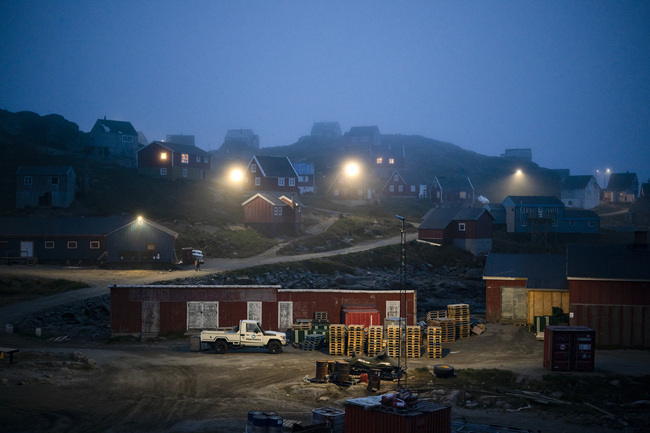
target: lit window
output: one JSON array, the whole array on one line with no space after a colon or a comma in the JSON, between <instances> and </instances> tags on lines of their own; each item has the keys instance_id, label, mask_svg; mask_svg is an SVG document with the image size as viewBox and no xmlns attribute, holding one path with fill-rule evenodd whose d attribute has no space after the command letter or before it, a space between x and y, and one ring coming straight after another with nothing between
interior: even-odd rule
<instances>
[{"instance_id":1,"label":"lit window","mask_svg":"<svg viewBox=\"0 0 650 433\"><path fill-rule=\"evenodd\" d=\"M383 162L383 158L379 157L379 159L378 157L376 161L377 163L378 164L382 164Z\"/></svg>"},{"instance_id":2,"label":"lit window","mask_svg":"<svg viewBox=\"0 0 650 433\"><path fill-rule=\"evenodd\" d=\"M461 191L460 194L460 198L462 199L466 199L467 195L468 194L464 191Z\"/></svg>"},{"instance_id":3,"label":"lit window","mask_svg":"<svg viewBox=\"0 0 650 433\"><path fill-rule=\"evenodd\" d=\"M77 247L77 242L75 241L68 241L67 244L67 248L70 249L76 249Z\"/></svg>"},{"instance_id":4,"label":"lit window","mask_svg":"<svg viewBox=\"0 0 650 433\"><path fill-rule=\"evenodd\" d=\"M45 246L44 244L45 249L54 249L55 245L54 241L45 241Z\"/></svg>"},{"instance_id":5,"label":"lit window","mask_svg":"<svg viewBox=\"0 0 650 433\"><path fill-rule=\"evenodd\" d=\"M284 186L285 184L285 179L283 178L278 178L278 186Z\"/></svg>"},{"instance_id":6,"label":"lit window","mask_svg":"<svg viewBox=\"0 0 650 433\"><path fill-rule=\"evenodd\" d=\"M167 152L161 152L160 155L160 159L163 160L167 160Z\"/></svg>"},{"instance_id":7,"label":"lit window","mask_svg":"<svg viewBox=\"0 0 650 433\"><path fill-rule=\"evenodd\" d=\"M389 160L389 164L394 164L395 160L394 162L394 158L390 158Z\"/></svg>"},{"instance_id":8,"label":"lit window","mask_svg":"<svg viewBox=\"0 0 650 433\"><path fill-rule=\"evenodd\" d=\"M147 243L146 248L146 250L150 251L154 251L156 249L155 244L156 243Z\"/></svg>"},{"instance_id":9,"label":"lit window","mask_svg":"<svg viewBox=\"0 0 650 433\"><path fill-rule=\"evenodd\" d=\"M99 249L100 247L100 242L98 241L91 241L90 244L90 249Z\"/></svg>"},{"instance_id":10,"label":"lit window","mask_svg":"<svg viewBox=\"0 0 650 433\"><path fill-rule=\"evenodd\" d=\"M189 162L189 154L181 154L181 162L185 164L188 164Z\"/></svg>"},{"instance_id":11,"label":"lit window","mask_svg":"<svg viewBox=\"0 0 650 433\"><path fill-rule=\"evenodd\" d=\"M160 175L162 176L166 176L167 174L167 168L161 168L160 171Z\"/></svg>"},{"instance_id":12,"label":"lit window","mask_svg":"<svg viewBox=\"0 0 650 433\"><path fill-rule=\"evenodd\" d=\"M459 231L464 232L466 229L465 223L459 223L458 227Z\"/></svg>"}]
</instances>

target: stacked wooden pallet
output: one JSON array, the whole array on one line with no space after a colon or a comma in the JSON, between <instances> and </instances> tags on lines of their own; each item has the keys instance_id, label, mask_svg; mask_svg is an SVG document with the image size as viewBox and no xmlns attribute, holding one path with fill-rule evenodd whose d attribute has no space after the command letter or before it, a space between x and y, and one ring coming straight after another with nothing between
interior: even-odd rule
<instances>
[{"instance_id":1,"label":"stacked wooden pallet","mask_svg":"<svg viewBox=\"0 0 650 433\"><path fill-rule=\"evenodd\" d=\"M469 305L467 304L453 304L448 306L448 317L452 319L455 323L456 335L457 338L470 338L470 329L469 318L470 320Z\"/></svg>"},{"instance_id":2,"label":"stacked wooden pallet","mask_svg":"<svg viewBox=\"0 0 650 433\"><path fill-rule=\"evenodd\" d=\"M352 355L354 352L358 355L364 354L365 334L365 330L363 325L349 325L348 328L348 336L347 334L348 343L347 345L348 355Z\"/></svg>"},{"instance_id":3,"label":"stacked wooden pallet","mask_svg":"<svg viewBox=\"0 0 650 433\"><path fill-rule=\"evenodd\" d=\"M419 358L421 354L421 328L418 326L406 326L406 358Z\"/></svg>"},{"instance_id":4,"label":"stacked wooden pallet","mask_svg":"<svg viewBox=\"0 0 650 433\"><path fill-rule=\"evenodd\" d=\"M302 344L302 350L308 351L312 351L317 349L321 344L324 340L324 336L321 334L307 334L305 340Z\"/></svg>"},{"instance_id":5,"label":"stacked wooden pallet","mask_svg":"<svg viewBox=\"0 0 650 433\"><path fill-rule=\"evenodd\" d=\"M396 358L400 356L401 336L402 327L394 325L391 325L386 327L386 344L387 354L391 357Z\"/></svg>"},{"instance_id":6,"label":"stacked wooden pallet","mask_svg":"<svg viewBox=\"0 0 650 433\"><path fill-rule=\"evenodd\" d=\"M345 348L346 332L345 325L341 324L332 324L329 328L329 355L345 355Z\"/></svg>"},{"instance_id":7,"label":"stacked wooden pallet","mask_svg":"<svg viewBox=\"0 0 650 433\"><path fill-rule=\"evenodd\" d=\"M441 318L447 318L447 310L435 310L427 312L426 318L426 322L428 323L434 320Z\"/></svg>"},{"instance_id":8,"label":"stacked wooden pallet","mask_svg":"<svg viewBox=\"0 0 650 433\"><path fill-rule=\"evenodd\" d=\"M317 320L328 320L328 316L327 312L315 312L314 315L314 319Z\"/></svg>"},{"instance_id":9,"label":"stacked wooden pallet","mask_svg":"<svg viewBox=\"0 0 650 433\"><path fill-rule=\"evenodd\" d=\"M371 326L368 328L367 347L367 355L370 357L374 357L380 352L383 347L383 326Z\"/></svg>"},{"instance_id":10,"label":"stacked wooden pallet","mask_svg":"<svg viewBox=\"0 0 650 433\"><path fill-rule=\"evenodd\" d=\"M427 326L427 354L428 358L442 358L442 328L437 326Z\"/></svg>"},{"instance_id":11,"label":"stacked wooden pallet","mask_svg":"<svg viewBox=\"0 0 650 433\"><path fill-rule=\"evenodd\" d=\"M454 320L446 317L440 318L431 320L427 325L441 328L441 343L453 343L456 339L456 329Z\"/></svg>"}]
</instances>

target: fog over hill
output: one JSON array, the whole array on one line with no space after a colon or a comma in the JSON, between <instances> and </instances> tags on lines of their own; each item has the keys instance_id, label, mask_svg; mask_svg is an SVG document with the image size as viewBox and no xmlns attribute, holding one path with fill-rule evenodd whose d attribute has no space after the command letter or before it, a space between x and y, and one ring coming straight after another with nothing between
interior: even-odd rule
<instances>
[{"instance_id":1,"label":"fog over hill","mask_svg":"<svg viewBox=\"0 0 650 433\"><path fill-rule=\"evenodd\" d=\"M555 171L540 168L537 164L484 155L463 149L456 145L416 135L395 135L381 135L382 147L389 148L403 156L403 166L398 169L402 173L418 174L431 183L434 177L468 176L473 184L477 195L483 195L493 202L500 202L508 195L559 195L559 179ZM3 182L0 190L5 200L4 210L11 207L6 205L7 200L12 203L15 192L15 172L20 165L70 164L80 174L89 167L102 162L89 161L88 133L79 130L78 125L55 114L40 116L31 112L13 113L0 109L0 146L3 156L0 166ZM286 156L292 161L313 162L318 179L322 182L338 170L348 155L333 142L323 142L311 137L306 137L293 144L259 149L258 153L263 155ZM513 176L517 169L523 169L524 176ZM116 166L112 170L134 171Z\"/></svg>"}]
</instances>

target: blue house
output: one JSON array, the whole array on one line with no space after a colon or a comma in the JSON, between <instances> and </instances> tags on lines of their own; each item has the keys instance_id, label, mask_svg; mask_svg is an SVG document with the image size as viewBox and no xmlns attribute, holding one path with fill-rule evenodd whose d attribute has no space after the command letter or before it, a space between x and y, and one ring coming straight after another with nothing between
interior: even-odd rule
<instances>
[{"instance_id":1,"label":"blue house","mask_svg":"<svg viewBox=\"0 0 650 433\"><path fill-rule=\"evenodd\" d=\"M552 196L508 196L502 203L506 211L506 228L509 233L599 233L600 217L592 210L565 209L564 203L556 197Z\"/></svg>"}]
</instances>

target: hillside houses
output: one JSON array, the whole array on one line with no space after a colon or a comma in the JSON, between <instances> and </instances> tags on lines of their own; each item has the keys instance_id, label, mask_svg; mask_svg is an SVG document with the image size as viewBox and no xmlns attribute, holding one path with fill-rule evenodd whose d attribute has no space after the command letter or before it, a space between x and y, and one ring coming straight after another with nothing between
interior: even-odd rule
<instances>
[{"instance_id":1,"label":"hillside houses","mask_svg":"<svg viewBox=\"0 0 650 433\"><path fill-rule=\"evenodd\" d=\"M603 194L603 201L608 202L634 202L639 194L639 182L636 173L612 173L609 178L608 182Z\"/></svg>"},{"instance_id":2,"label":"hillside houses","mask_svg":"<svg viewBox=\"0 0 650 433\"><path fill-rule=\"evenodd\" d=\"M562 184L561 197L561 201L568 207L572 207L586 209L592 209L596 207L600 204L600 200L601 190L594 176L590 175L582 175L580 176L568 176Z\"/></svg>"},{"instance_id":3,"label":"hillside houses","mask_svg":"<svg viewBox=\"0 0 650 433\"><path fill-rule=\"evenodd\" d=\"M528 233L544 235L551 233L588 233L595 234L600 232L600 218L593 210L565 209L564 203L556 197L552 196L509 196L502 202L506 212L506 227L508 233Z\"/></svg>"},{"instance_id":4,"label":"hillside houses","mask_svg":"<svg viewBox=\"0 0 650 433\"><path fill-rule=\"evenodd\" d=\"M171 180L182 179L187 179L200 180L205 179L207 174L211 169L212 155L193 145L167 142L154 141L137 152L137 172L143 174L158 178Z\"/></svg>"},{"instance_id":5,"label":"hillside houses","mask_svg":"<svg viewBox=\"0 0 650 433\"><path fill-rule=\"evenodd\" d=\"M139 135L131 123L126 121L109 120L105 119L98 119L89 133L91 146L93 154L103 158L109 158L123 166L130 167L134 167L136 163L136 153L139 147Z\"/></svg>"},{"instance_id":6,"label":"hillside houses","mask_svg":"<svg viewBox=\"0 0 650 433\"><path fill-rule=\"evenodd\" d=\"M254 155L251 159L246 168L243 178L243 190L253 192L274 192L289 195L299 193L298 180L298 175L292 164L288 158L284 157Z\"/></svg>"}]
</instances>

